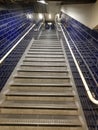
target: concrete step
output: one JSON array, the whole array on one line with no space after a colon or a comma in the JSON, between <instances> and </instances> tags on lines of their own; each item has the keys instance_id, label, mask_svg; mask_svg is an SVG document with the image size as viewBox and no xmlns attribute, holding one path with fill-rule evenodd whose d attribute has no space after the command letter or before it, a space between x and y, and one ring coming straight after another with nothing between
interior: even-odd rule
<instances>
[{"instance_id":1,"label":"concrete step","mask_svg":"<svg viewBox=\"0 0 98 130\"><path fill-rule=\"evenodd\" d=\"M60 94L63 93L63 96L65 92L65 95L69 94L68 96L71 95L73 95L72 88L69 87L65 88L61 88L61 89L57 87L56 86L53 90L49 87L38 87L36 88L32 87L28 87L28 90L27 87L24 87L24 90L23 87L10 87L10 89L16 91L14 92L19 92L17 91L22 92L26 92L39 93L48 93L46 92L51 93L58 93L58 96L60 92ZM57 90L56 91L56 89L57 89ZM66 93L67 93L68 94L66 94Z\"/></svg>"},{"instance_id":2,"label":"concrete step","mask_svg":"<svg viewBox=\"0 0 98 130\"><path fill-rule=\"evenodd\" d=\"M58 77L62 76L60 77L65 77L69 75L68 71L65 72L61 71L50 71L52 70L48 71L42 70L44 71L40 70L42 71L38 70L39 71L34 70L36 71L30 70L25 70L21 69L17 71L17 74L21 76L27 76L25 75L30 76L60 76Z\"/></svg>"},{"instance_id":3,"label":"concrete step","mask_svg":"<svg viewBox=\"0 0 98 130\"><path fill-rule=\"evenodd\" d=\"M66 64L63 60L62 62L56 61L58 62L54 61L32 61L28 60L30 61L24 60L23 63L23 65L28 65L28 66L32 65L38 67L36 66L41 66L39 67L44 66L42 67L46 66L50 67L50 66L54 67L53 66L57 67L56 66L60 67L64 67L65 66L66 68Z\"/></svg>"},{"instance_id":4,"label":"concrete step","mask_svg":"<svg viewBox=\"0 0 98 130\"><path fill-rule=\"evenodd\" d=\"M31 101L25 100L26 101L22 100L14 100L16 101L12 100L6 100L8 101L4 100L6 101L0 105L0 108L5 108L3 107L8 108L14 108L12 109L17 108L18 109L19 108L23 108L24 109L28 108L35 109L49 109L47 110L51 109L64 110L77 110L77 107L75 103L73 102L69 102L65 101L67 102L63 101L43 101L45 100L41 101L35 100L36 101L32 100L34 101L29 100Z\"/></svg>"},{"instance_id":5,"label":"concrete step","mask_svg":"<svg viewBox=\"0 0 98 130\"><path fill-rule=\"evenodd\" d=\"M34 100L39 101L44 101L42 100L47 101L62 101L67 102L65 101L71 102L69 101L74 102L75 100L75 99L74 95L68 96L63 97L65 96L57 96L59 97L52 95L50 96L44 95L39 96L41 95L34 96L28 95L29 96L21 95L16 95L12 94L14 95L10 94L7 94L5 98L7 100L13 101L14 99L14 101L18 100L22 100L26 101L24 100L29 101L36 101Z\"/></svg>"},{"instance_id":6,"label":"concrete step","mask_svg":"<svg viewBox=\"0 0 98 130\"><path fill-rule=\"evenodd\" d=\"M21 126L17 125L12 126L14 125L5 125L7 126L1 125L0 128L0 130L15 130L13 129L18 130L84 130L81 126L77 126L73 127L74 126L68 126L70 127L66 126L67 127L63 126L62 127L60 126L53 126L55 127L47 126L43 126L45 127L39 126L25 126L19 125Z\"/></svg>"},{"instance_id":7,"label":"concrete step","mask_svg":"<svg viewBox=\"0 0 98 130\"><path fill-rule=\"evenodd\" d=\"M58 43L59 44L52 44L54 43L50 44L38 43L33 43L31 47L60 47L62 46Z\"/></svg>"},{"instance_id":8,"label":"concrete step","mask_svg":"<svg viewBox=\"0 0 98 130\"><path fill-rule=\"evenodd\" d=\"M71 102L67 101L66 102L64 101L50 101L42 100L44 101L38 100L40 101L36 100L14 100L16 101L12 100L9 100L5 101L5 103L1 104L0 108L0 112L3 114L40 114L47 115L45 114L50 115L78 115L78 110L76 104L74 104L74 103L70 101Z\"/></svg>"},{"instance_id":9,"label":"concrete step","mask_svg":"<svg viewBox=\"0 0 98 130\"><path fill-rule=\"evenodd\" d=\"M31 67L30 70L28 69L27 71L26 69L22 68L23 65L19 69L16 70L21 73L21 72L24 72L24 73L27 72L27 73L30 72L33 73L33 72L40 72L40 73L42 72L42 73L46 73L47 72L47 73L51 73L51 76L53 73L57 73L57 74L66 74L66 75L69 74L69 70L65 69L64 70L61 70L61 68L63 69L62 67L55 67L54 71L53 69L51 69L52 67L51 66L49 67L48 68L50 68L50 69L47 69L47 68L46 69L43 69L42 68L40 69L40 67L36 69L33 70L31 70ZM45 68L45 67L44 67ZM64 68L65 68L65 67Z\"/></svg>"},{"instance_id":10,"label":"concrete step","mask_svg":"<svg viewBox=\"0 0 98 130\"><path fill-rule=\"evenodd\" d=\"M62 52L62 49L29 49L29 52Z\"/></svg>"},{"instance_id":11,"label":"concrete step","mask_svg":"<svg viewBox=\"0 0 98 130\"><path fill-rule=\"evenodd\" d=\"M23 107L25 108L21 107L17 107L16 105L16 107L10 106L5 107L7 106L3 106L0 110L1 113L4 114L26 114L24 113L29 114L40 114L47 115L45 114L54 115L68 115L66 116L70 115L69 116L73 115L74 116L79 114L77 108L76 110L74 109L66 109L68 108L61 110L63 109L53 109L55 108L51 109L53 108L50 109L48 108L49 109L45 108L41 109L43 108L35 108L29 107L31 108L27 107L29 108Z\"/></svg>"},{"instance_id":12,"label":"concrete step","mask_svg":"<svg viewBox=\"0 0 98 130\"><path fill-rule=\"evenodd\" d=\"M32 91L28 90L27 92L27 90L21 91L20 90L18 91L14 90L16 91L10 91L5 95L10 96L8 95L17 96L39 96L44 97L42 96L49 97L50 96L57 97L55 96L60 97L73 97L74 93L73 95L72 91L60 92L56 92L42 91Z\"/></svg>"},{"instance_id":13,"label":"concrete step","mask_svg":"<svg viewBox=\"0 0 98 130\"><path fill-rule=\"evenodd\" d=\"M33 55L29 53L28 53L26 57L28 58L32 57L30 58L64 58L64 55L46 55L44 54L45 55L41 54L34 55L36 54Z\"/></svg>"},{"instance_id":14,"label":"concrete step","mask_svg":"<svg viewBox=\"0 0 98 130\"><path fill-rule=\"evenodd\" d=\"M44 86L37 85L39 86L35 85L36 86L33 85L29 86L31 85L27 85L27 86L23 84L14 84L10 85L10 88L8 89L13 90L25 90L36 91L34 90L39 91L44 91L55 92L59 92L72 91L73 90L72 86L68 86L66 85L65 87L59 86L46 86L42 85Z\"/></svg>"},{"instance_id":15,"label":"concrete step","mask_svg":"<svg viewBox=\"0 0 98 130\"><path fill-rule=\"evenodd\" d=\"M52 84L50 83L56 84L60 84L69 83L70 81L70 77L55 77L51 76L53 77L49 76L45 77L46 76L41 77L43 76L39 77L28 76L30 77L26 76L16 76L18 77L14 77L14 82L23 83L28 83L39 84L43 83L44 84Z\"/></svg>"},{"instance_id":16,"label":"concrete step","mask_svg":"<svg viewBox=\"0 0 98 130\"><path fill-rule=\"evenodd\" d=\"M61 48L61 44L57 41L53 41L49 42L51 41L46 41L40 40L40 42L36 42L35 40L31 46L31 48L34 44L34 46L37 45L44 46L42 45L47 46L56 46L56 47L60 46Z\"/></svg>"},{"instance_id":17,"label":"concrete step","mask_svg":"<svg viewBox=\"0 0 98 130\"><path fill-rule=\"evenodd\" d=\"M49 40L50 42L53 41L60 41L56 38L54 38L52 37L53 38L47 37L48 38L43 37L40 37L39 40Z\"/></svg>"},{"instance_id":18,"label":"concrete step","mask_svg":"<svg viewBox=\"0 0 98 130\"><path fill-rule=\"evenodd\" d=\"M66 64L62 65L60 65L60 66L56 64L54 65L48 65L50 64L46 65L48 64L44 65L39 65L41 64L37 65L39 64L35 65L30 65L25 63L25 65L23 64L20 65L20 69L23 70L31 71L29 70L36 71L67 71L67 67Z\"/></svg>"},{"instance_id":19,"label":"concrete step","mask_svg":"<svg viewBox=\"0 0 98 130\"><path fill-rule=\"evenodd\" d=\"M36 87L38 88L31 87L27 87L29 88L25 87L24 88L22 87L10 87L10 89L9 87L10 91L17 91L15 92L19 91L21 92L24 91L22 92L26 91L29 92L27 91L33 92L61 92L59 93L64 92L68 92L69 93L69 91L72 92L72 88L54 88L53 91L52 90L50 87ZM69 94L71 95L72 95L74 94ZM57 89L57 90L56 91L56 89Z\"/></svg>"},{"instance_id":20,"label":"concrete step","mask_svg":"<svg viewBox=\"0 0 98 130\"><path fill-rule=\"evenodd\" d=\"M26 56L24 61L32 61L30 62L34 61L32 62L36 61L37 63L37 61L42 62L47 62L45 61L50 62L48 61L53 62L65 62L65 59L63 58L53 58L43 57L45 58L41 57L39 58L35 57L37 58Z\"/></svg>"},{"instance_id":21,"label":"concrete step","mask_svg":"<svg viewBox=\"0 0 98 130\"><path fill-rule=\"evenodd\" d=\"M54 83L49 84L45 84L41 83L42 84L36 84L32 83L34 84L27 83L23 84L24 83L19 84L21 83L17 83L13 82L15 83L10 83L11 88L12 86L15 87L15 86L19 87L17 86L22 87L28 87L26 86L31 87L54 87L52 88L59 87L72 87L72 84L71 83L57 84L52 84Z\"/></svg>"},{"instance_id":22,"label":"concrete step","mask_svg":"<svg viewBox=\"0 0 98 130\"><path fill-rule=\"evenodd\" d=\"M33 56L33 54L38 55L42 54L45 55L64 55L63 52L46 52L48 51L44 52L39 51L38 53L38 51L32 52L34 51L28 51L27 55L28 54L32 54Z\"/></svg>"},{"instance_id":23,"label":"concrete step","mask_svg":"<svg viewBox=\"0 0 98 130\"><path fill-rule=\"evenodd\" d=\"M49 37L51 40L51 38L55 38L58 39L56 34L55 36L53 32L50 36L49 32L46 36L45 34L40 36L41 37L45 37L45 38Z\"/></svg>"},{"instance_id":24,"label":"concrete step","mask_svg":"<svg viewBox=\"0 0 98 130\"><path fill-rule=\"evenodd\" d=\"M62 47L61 46L57 47L58 46L51 46L53 47L49 46L41 46L35 47L33 44L30 49L55 49L53 50L58 49L60 49L61 51Z\"/></svg>"},{"instance_id":25,"label":"concrete step","mask_svg":"<svg viewBox=\"0 0 98 130\"><path fill-rule=\"evenodd\" d=\"M0 125L7 125L5 126L9 125L9 126L11 125L18 126L16 125L21 126L56 126L54 127L58 126L65 127L63 126L68 127L78 127L82 126L78 116L66 116L60 115L62 116L58 115L41 115L21 114L23 115L17 114L1 114L0 117Z\"/></svg>"},{"instance_id":26,"label":"concrete step","mask_svg":"<svg viewBox=\"0 0 98 130\"><path fill-rule=\"evenodd\" d=\"M59 79L57 80L62 79L60 80L66 79L64 80L69 79L70 81L70 77L68 76L64 76L66 75L62 76L56 76L58 75L54 76L53 75L47 76L49 75L44 76L40 75L42 76L36 76L30 75L32 76L23 75L23 76L16 74L18 75L13 75L16 80L17 78L20 79Z\"/></svg>"}]
</instances>

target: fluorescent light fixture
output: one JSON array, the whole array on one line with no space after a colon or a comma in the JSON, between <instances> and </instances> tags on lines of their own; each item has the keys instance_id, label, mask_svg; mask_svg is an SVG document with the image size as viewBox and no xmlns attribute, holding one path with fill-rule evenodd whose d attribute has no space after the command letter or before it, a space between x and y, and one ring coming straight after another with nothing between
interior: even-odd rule
<instances>
[{"instance_id":1,"label":"fluorescent light fixture","mask_svg":"<svg viewBox=\"0 0 98 130\"><path fill-rule=\"evenodd\" d=\"M32 19L33 17L33 15L28 13L29 14L26 14L27 19Z\"/></svg>"},{"instance_id":2,"label":"fluorescent light fixture","mask_svg":"<svg viewBox=\"0 0 98 130\"><path fill-rule=\"evenodd\" d=\"M42 4L49 4L44 0L38 0L36 1Z\"/></svg>"},{"instance_id":3,"label":"fluorescent light fixture","mask_svg":"<svg viewBox=\"0 0 98 130\"><path fill-rule=\"evenodd\" d=\"M49 25L52 25L52 22L48 22Z\"/></svg>"},{"instance_id":4,"label":"fluorescent light fixture","mask_svg":"<svg viewBox=\"0 0 98 130\"><path fill-rule=\"evenodd\" d=\"M43 14L39 13L38 17L39 15L39 19L43 19Z\"/></svg>"},{"instance_id":5,"label":"fluorescent light fixture","mask_svg":"<svg viewBox=\"0 0 98 130\"><path fill-rule=\"evenodd\" d=\"M60 16L58 13L57 15L58 19Z\"/></svg>"},{"instance_id":6,"label":"fluorescent light fixture","mask_svg":"<svg viewBox=\"0 0 98 130\"><path fill-rule=\"evenodd\" d=\"M49 15L49 19L53 18L52 17L50 13Z\"/></svg>"}]
</instances>

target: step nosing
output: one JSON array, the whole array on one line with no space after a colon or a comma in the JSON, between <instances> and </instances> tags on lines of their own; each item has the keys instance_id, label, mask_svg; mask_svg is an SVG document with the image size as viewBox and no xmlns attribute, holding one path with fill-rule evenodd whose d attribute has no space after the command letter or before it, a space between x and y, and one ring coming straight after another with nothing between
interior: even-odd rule
<instances>
[{"instance_id":1,"label":"step nosing","mask_svg":"<svg viewBox=\"0 0 98 130\"><path fill-rule=\"evenodd\" d=\"M36 95L32 94L33 95L29 94L23 94L19 93L21 94L17 93L19 94L15 93L7 93L6 96L19 96L23 97L21 96L30 97L74 97L74 95L42 95L44 94L39 95L35 94Z\"/></svg>"},{"instance_id":2,"label":"step nosing","mask_svg":"<svg viewBox=\"0 0 98 130\"><path fill-rule=\"evenodd\" d=\"M9 85L13 86L11 85L16 86L16 85L19 86L33 86L37 87L38 85L38 87L42 86L45 87L43 86L50 87L72 87L72 85L70 84L13 84L15 83Z\"/></svg>"},{"instance_id":3,"label":"step nosing","mask_svg":"<svg viewBox=\"0 0 98 130\"><path fill-rule=\"evenodd\" d=\"M70 71L66 70L27 70L23 69L25 70L21 69L16 70L19 72L45 72L58 73L68 73Z\"/></svg>"},{"instance_id":4,"label":"step nosing","mask_svg":"<svg viewBox=\"0 0 98 130\"><path fill-rule=\"evenodd\" d=\"M55 61L49 60L23 60L23 62L49 62L53 63L54 62L59 62L57 63L61 62L60 63L62 62L66 64L66 61L64 59L63 61L59 60L57 61L56 59Z\"/></svg>"},{"instance_id":5,"label":"step nosing","mask_svg":"<svg viewBox=\"0 0 98 130\"><path fill-rule=\"evenodd\" d=\"M36 110L34 109L39 110L39 109L44 110L58 110L62 112L62 110L70 111L74 110L78 111L78 108L74 107L70 108L72 107L68 108L70 107L63 108L65 107L38 107L24 106L0 106L1 109L27 109L25 110L29 109L33 110L32 109Z\"/></svg>"},{"instance_id":6,"label":"step nosing","mask_svg":"<svg viewBox=\"0 0 98 130\"><path fill-rule=\"evenodd\" d=\"M34 50L39 49L47 49L45 50L50 49L58 49L62 50L62 47L35 47L33 46L29 49L36 49Z\"/></svg>"},{"instance_id":7,"label":"step nosing","mask_svg":"<svg viewBox=\"0 0 98 130\"><path fill-rule=\"evenodd\" d=\"M47 58L48 59L48 58L54 59L54 58L57 58L57 59L64 59L64 56L62 55L62 57L61 57L57 55L57 56L46 56L44 55L44 56L43 55L39 55L39 56L37 55L35 56L35 55L33 56L33 55L27 55L27 56L25 56L25 58ZM58 56L58 57L57 56Z\"/></svg>"},{"instance_id":8,"label":"step nosing","mask_svg":"<svg viewBox=\"0 0 98 130\"><path fill-rule=\"evenodd\" d=\"M18 76L14 76L14 78L21 79L62 79L60 80L65 79L70 79L70 77L66 76L62 77L64 76L60 77L62 76L22 76L16 75Z\"/></svg>"},{"instance_id":9,"label":"step nosing","mask_svg":"<svg viewBox=\"0 0 98 130\"><path fill-rule=\"evenodd\" d=\"M36 65L24 64L23 64L19 66L28 67L51 67L49 68L54 67L67 67L66 64L66 63L63 65L51 65L53 64L49 65L48 64L46 65L42 64L44 65L39 64L41 65L36 64Z\"/></svg>"},{"instance_id":10,"label":"step nosing","mask_svg":"<svg viewBox=\"0 0 98 130\"><path fill-rule=\"evenodd\" d=\"M77 127L75 128L79 127L79 128L83 126L81 124L77 125L79 124L76 124L72 123L74 124L69 123L65 124L66 123L61 124L63 123L39 123L35 122L37 123L32 123L28 122L27 124L27 122L23 122L19 123L20 122L15 122L11 121L7 122L3 121L5 122L0 122L0 126L10 126L8 127L13 126L35 126L39 127L37 126L41 127L39 126L44 127L53 127L51 126L56 127L62 127L60 128L65 127L70 127L68 128Z\"/></svg>"},{"instance_id":11,"label":"step nosing","mask_svg":"<svg viewBox=\"0 0 98 130\"><path fill-rule=\"evenodd\" d=\"M41 54L46 55L65 55L62 53L57 52L59 53L46 53L38 52L40 53L36 52L29 52L26 54L31 54L35 55L33 54L38 55L40 54L43 55Z\"/></svg>"}]
</instances>

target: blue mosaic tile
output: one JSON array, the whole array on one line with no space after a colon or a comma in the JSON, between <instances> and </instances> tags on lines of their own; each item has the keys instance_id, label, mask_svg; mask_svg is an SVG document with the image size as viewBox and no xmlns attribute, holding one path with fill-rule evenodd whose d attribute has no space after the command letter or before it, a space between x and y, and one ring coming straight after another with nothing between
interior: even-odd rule
<instances>
[{"instance_id":1,"label":"blue mosaic tile","mask_svg":"<svg viewBox=\"0 0 98 130\"><path fill-rule=\"evenodd\" d=\"M93 94L94 94L96 99L98 100L98 84L97 86L98 80L98 40L98 32L92 30L66 14L63 14L62 17L62 21L61 19L63 29L68 39L70 46L71 47L76 58L78 62L84 76L88 84L89 88ZM79 80L79 76L76 75L76 71L78 74L78 72L79 71L75 70L75 64L73 67L72 62L72 61L71 59L69 60L70 64L73 74L77 88L82 105L87 122L89 130L96 130L98 127L97 121L98 119L98 112L96 111L97 109L98 111L97 106L90 102L90 100L89 100L86 92L83 85ZM91 118L90 119L91 116L92 118L92 121ZM83 87L78 87L81 86ZM85 98L84 96L85 93ZM70 37L68 36L70 35ZM71 39L69 38L71 37ZM79 53L77 52L79 51ZM74 67L74 71L73 69ZM90 68L90 72L89 70ZM93 74L93 78L92 76ZM69 32L69 35L68 34ZM68 49L67 50L68 52ZM78 48L78 51L77 50Z\"/></svg>"}]
</instances>

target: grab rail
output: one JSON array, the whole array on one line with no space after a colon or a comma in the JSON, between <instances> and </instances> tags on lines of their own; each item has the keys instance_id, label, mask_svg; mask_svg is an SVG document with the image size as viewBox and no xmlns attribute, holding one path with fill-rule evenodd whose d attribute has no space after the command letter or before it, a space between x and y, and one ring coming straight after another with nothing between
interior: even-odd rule
<instances>
[{"instance_id":1,"label":"grab rail","mask_svg":"<svg viewBox=\"0 0 98 130\"><path fill-rule=\"evenodd\" d=\"M34 29L35 24L33 24L29 30L24 34L14 46L0 59L0 64L4 61L7 56L11 53L20 42L30 31L33 27Z\"/></svg>"},{"instance_id":2,"label":"grab rail","mask_svg":"<svg viewBox=\"0 0 98 130\"><path fill-rule=\"evenodd\" d=\"M43 22L42 22L39 27L38 30L39 31L43 24Z\"/></svg>"},{"instance_id":3,"label":"grab rail","mask_svg":"<svg viewBox=\"0 0 98 130\"><path fill-rule=\"evenodd\" d=\"M82 59L86 66L89 71L89 72L91 75L97 87L98 85L98 84L94 76L94 75L90 69L90 68L86 62L83 57L79 51L79 50L75 44L74 43L74 42L71 37L67 30L66 31L67 33L74 45L77 51Z\"/></svg>"},{"instance_id":4,"label":"grab rail","mask_svg":"<svg viewBox=\"0 0 98 130\"><path fill-rule=\"evenodd\" d=\"M72 56L77 69L79 73L81 78L86 91L89 98L91 102L97 105L98 105L98 100L95 99L92 94L85 79L81 70L76 59L72 50L69 43L67 38L65 34L61 25L60 23L60 25L61 29L63 33L64 37L69 49ZM73 43L74 43L74 42L71 37L70 37Z\"/></svg>"}]
</instances>

